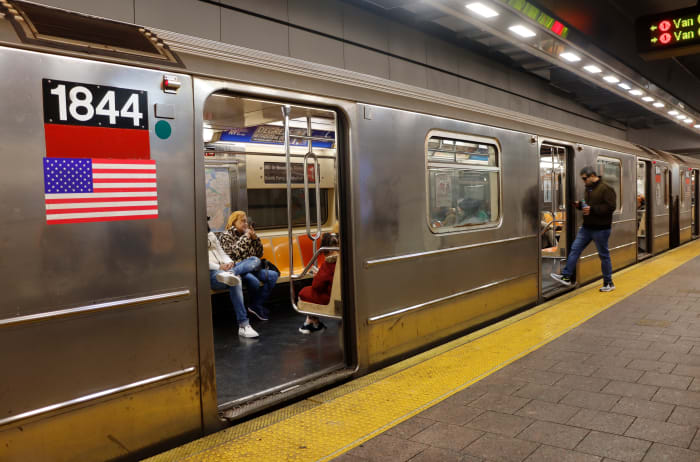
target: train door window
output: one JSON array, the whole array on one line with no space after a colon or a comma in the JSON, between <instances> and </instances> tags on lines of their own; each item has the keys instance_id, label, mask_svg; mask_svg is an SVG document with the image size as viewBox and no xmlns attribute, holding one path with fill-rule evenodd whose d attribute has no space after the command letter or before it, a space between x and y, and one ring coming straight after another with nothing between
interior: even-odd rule
<instances>
[{"instance_id":1,"label":"train door window","mask_svg":"<svg viewBox=\"0 0 700 462\"><path fill-rule=\"evenodd\" d=\"M663 168L664 194L663 192L664 205L667 209L669 207L670 185L670 173L669 168L665 167Z\"/></svg>"},{"instance_id":2,"label":"train door window","mask_svg":"<svg viewBox=\"0 0 700 462\"><path fill-rule=\"evenodd\" d=\"M691 170L685 167L682 171L681 180L680 197L681 207L684 211L687 207L687 202L691 195L690 193L691 187Z\"/></svg>"},{"instance_id":3,"label":"train door window","mask_svg":"<svg viewBox=\"0 0 700 462\"><path fill-rule=\"evenodd\" d=\"M428 201L427 214L431 231L438 233L493 226L500 222L500 166L497 145L491 140L470 137L449 133L434 131L429 134L426 144Z\"/></svg>"},{"instance_id":4,"label":"train door window","mask_svg":"<svg viewBox=\"0 0 700 462\"><path fill-rule=\"evenodd\" d=\"M621 169L621 161L617 159L605 157L598 157L597 162L597 168L598 174L602 180L604 182L608 185L613 188L616 194L616 207L615 212L619 212L621 210L622 198L622 193L621 180L622 176Z\"/></svg>"},{"instance_id":5,"label":"train door window","mask_svg":"<svg viewBox=\"0 0 700 462\"><path fill-rule=\"evenodd\" d=\"M637 162L636 191L636 208L637 230L638 253L641 259L649 255L649 247L650 241L647 240L647 215L649 196L647 189L648 167L648 161L641 160Z\"/></svg>"},{"instance_id":6,"label":"train door window","mask_svg":"<svg viewBox=\"0 0 700 462\"><path fill-rule=\"evenodd\" d=\"M311 284L312 276L308 269L322 266L324 259L338 255L317 253L321 240L314 243L307 233L307 223L313 236L334 232L337 226L337 116L335 111L323 108L286 105L282 102L254 99L227 92L211 94L204 103L203 122L205 191L209 224L213 231L222 231L235 210L244 211L248 217L248 229L253 228L254 234L246 232L251 245L238 246L230 242L237 237L220 239L235 261L253 256L267 260L251 271L235 266L242 281L231 290L211 273L213 329L216 389L219 408L225 417L232 418L253 399L281 394L284 390L310 386L311 381L345 369L346 361L342 331L341 292L342 265L336 265L329 291L327 302L323 304L303 289ZM259 335L255 340L239 334L239 326L246 326L246 320ZM312 335L300 335L314 331L305 324L306 314L313 314L321 324L309 324L318 331ZM287 213L289 205L292 213L292 232L289 236ZM288 178L292 193L289 202L287 196Z\"/></svg>"}]
</instances>

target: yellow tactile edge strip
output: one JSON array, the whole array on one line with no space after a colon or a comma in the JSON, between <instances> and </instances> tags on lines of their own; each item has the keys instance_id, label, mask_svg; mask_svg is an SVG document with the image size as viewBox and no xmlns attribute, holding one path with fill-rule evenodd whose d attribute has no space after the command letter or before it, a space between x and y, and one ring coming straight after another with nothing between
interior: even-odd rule
<instances>
[{"instance_id":1,"label":"yellow tactile edge strip","mask_svg":"<svg viewBox=\"0 0 700 462\"><path fill-rule=\"evenodd\" d=\"M686 245L615 274L616 292L598 293L599 283L587 286L491 326L369 375L271 414L206 437L152 458L153 462L178 460L197 461L251 460L256 461L305 460L329 460L428 408L560 336L700 254L700 240Z\"/></svg>"}]
</instances>

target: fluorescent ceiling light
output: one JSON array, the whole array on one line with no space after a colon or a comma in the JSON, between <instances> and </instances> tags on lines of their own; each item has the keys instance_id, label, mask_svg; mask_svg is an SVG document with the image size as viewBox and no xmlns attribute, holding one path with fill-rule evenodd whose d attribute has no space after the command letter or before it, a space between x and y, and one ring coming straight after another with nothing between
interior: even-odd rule
<instances>
[{"instance_id":1,"label":"fluorescent ceiling light","mask_svg":"<svg viewBox=\"0 0 700 462\"><path fill-rule=\"evenodd\" d=\"M489 18L494 17L499 15L499 13L487 6L481 3L477 2L466 5L466 8L479 15L485 18Z\"/></svg>"},{"instance_id":2,"label":"fluorescent ceiling light","mask_svg":"<svg viewBox=\"0 0 700 462\"><path fill-rule=\"evenodd\" d=\"M693 126L695 127L693 128L700 129L700 124L697 124Z\"/></svg>"},{"instance_id":3,"label":"fluorescent ceiling light","mask_svg":"<svg viewBox=\"0 0 700 462\"><path fill-rule=\"evenodd\" d=\"M559 55L559 56L564 59L570 62L577 62L581 60L579 56L574 53L570 52L564 52Z\"/></svg>"},{"instance_id":4,"label":"fluorescent ceiling light","mask_svg":"<svg viewBox=\"0 0 700 462\"><path fill-rule=\"evenodd\" d=\"M605 81L612 84L620 82L618 81L620 80L616 77L612 75L608 75L603 78Z\"/></svg>"},{"instance_id":5,"label":"fluorescent ceiling light","mask_svg":"<svg viewBox=\"0 0 700 462\"><path fill-rule=\"evenodd\" d=\"M644 96L642 99L643 101L648 102L653 102L654 100L654 98L649 96Z\"/></svg>"},{"instance_id":6,"label":"fluorescent ceiling light","mask_svg":"<svg viewBox=\"0 0 700 462\"><path fill-rule=\"evenodd\" d=\"M684 121L684 123L689 124L693 122L693 119L689 118L686 118Z\"/></svg>"},{"instance_id":7,"label":"fluorescent ceiling light","mask_svg":"<svg viewBox=\"0 0 700 462\"><path fill-rule=\"evenodd\" d=\"M602 72L602 69L595 65L586 65L588 66L584 66L584 69L590 73L595 74Z\"/></svg>"},{"instance_id":8,"label":"fluorescent ceiling light","mask_svg":"<svg viewBox=\"0 0 700 462\"><path fill-rule=\"evenodd\" d=\"M509 30L518 35L522 37L527 38L533 37L537 34L530 29L522 25L515 25L510 27L509 26Z\"/></svg>"},{"instance_id":9,"label":"fluorescent ceiling light","mask_svg":"<svg viewBox=\"0 0 700 462\"><path fill-rule=\"evenodd\" d=\"M214 134L214 130L210 128L203 128L203 141L208 143L212 141Z\"/></svg>"},{"instance_id":10,"label":"fluorescent ceiling light","mask_svg":"<svg viewBox=\"0 0 700 462\"><path fill-rule=\"evenodd\" d=\"M640 96L644 94L641 90L637 89L632 89L634 90L630 90L629 93L636 96Z\"/></svg>"},{"instance_id":11,"label":"fluorescent ceiling light","mask_svg":"<svg viewBox=\"0 0 700 462\"><path fill-rule=\"evenodd\" d=\"M679 114L675 116L677 119L683 119L687 117L685 114Z\"/></svg>"},{"instance_id":12,"label":"fluorescent ceiling light","mask_svg":"<svg viewBox=\"0 0 700 462\"><path fill-rule=\"evenodd\" d=\"M619 87L625 89L625 90L629 90L632 88L629 85L623 82L623 83L618 84Z\"/></svg>"},{"instance_id":13,"label":"fluorescent ceiling light","mask_svg":"<svg viewBox=\"0 0 700 462\"><path fill-rule=\"evenodd\" d=\"M661 102L658 101L653 104L654 107L661 108L665 107L665 104L662 102Z\"/></svg>"},{"instance_id":14,"label":"fluorescent ceiling light","mask_svg":"<svg viewBox=\"0 0 700 462\"><path fill-rule=\"evenodd\" d=\"M668 114L674 116L679 114L680 113L676 110L672 110L668 112Z\"/></svg>"}]
</instances>

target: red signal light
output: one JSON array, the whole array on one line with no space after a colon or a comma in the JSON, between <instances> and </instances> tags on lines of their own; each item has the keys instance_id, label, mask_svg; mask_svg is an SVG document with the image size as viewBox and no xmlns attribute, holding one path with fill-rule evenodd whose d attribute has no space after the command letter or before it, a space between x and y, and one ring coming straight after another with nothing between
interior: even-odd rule
<instances>
[{"instance_id":1,"label":"red signal light","mask_svg":"<svg viewBox=\"0 0 700 462\"><path fill-rule=\"evenodd\" d=\"M672 39L672 35L669 33L664 33L660 35L659 40L663 45L670 43Z\"/></svg>"},{"instance_id":2,"label":"red signal light","mask_svg":"<svg viewBox=\"0 0 700 462\"><path fill-rule=\"evenodd\" d=\"M670 30L672 25L670 21L666 20L664 20L660 22L658 27L661 32L666 32Z\"/></svg>"},{"instance_id":3,"label":"red signal light","mask_svg":"<svg viewBox=\"0 0 700 462\"><path fill-rule=\"evenodd\" d=\"M558 21L555 21L551 27L551 31L560 36L564 28L564 25Z\"/></svg>"}]
</instances>

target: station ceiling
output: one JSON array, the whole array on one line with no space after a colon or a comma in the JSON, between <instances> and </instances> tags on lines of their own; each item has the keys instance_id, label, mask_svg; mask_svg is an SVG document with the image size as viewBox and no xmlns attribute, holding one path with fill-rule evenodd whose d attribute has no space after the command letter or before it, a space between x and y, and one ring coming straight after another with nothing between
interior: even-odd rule
<instances>
[{"instance_id":1,"label":"station ceiling","mask_svg":"<svg viewBox=\"0 0 700 462\"><path fill-rule=\"evenodd\" d=\"M700 111L700 54L646 61L636 52L635 21L638 17L696 6L696 0L565 0L527 0L571 28L568 41L584 49L597 49L643 77L683 103L691 110ZM572 72L541 59L468 23L461 22L458 28L449 26L455 19L430 3L419 0L344 0L347 2L404 23L520 70L536 75L584 106L609 120L612 124L636 129L661 128L675 123L667 118L600 86L595 85Z\"/></svg>"}]
</instances>

